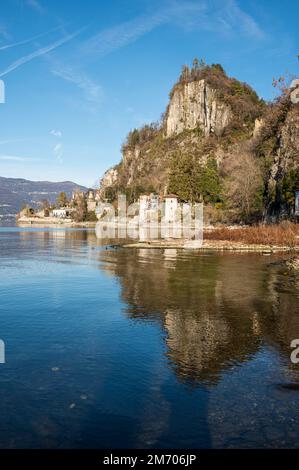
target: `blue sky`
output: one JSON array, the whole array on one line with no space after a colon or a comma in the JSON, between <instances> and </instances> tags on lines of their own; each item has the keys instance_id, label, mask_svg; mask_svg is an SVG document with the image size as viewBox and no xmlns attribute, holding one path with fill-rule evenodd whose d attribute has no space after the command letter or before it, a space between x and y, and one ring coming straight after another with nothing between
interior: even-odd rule
<instances>
[{"instance_id":1,"label":"blue sky","mask_svg":"<svg viewBox=\"0 0 299 470\"><path fill-rule=\"evenodd\" d=\"M205 59L207 63L221 63L229 75L248 82L265 99L273 99L272 78L288 73L299 76L299 65L297 60L299 36L299 3L295 1L261 0L115 0L0 0L0 78L5 83L6 103L0 105L0 176L56 181L71 180L92 186L107 168L117 163L121 159L120 147L130 129L159 119L167 104L169 91L176 80L184 63L190 64L195 56Z\"/></svg>"}]
</instances>

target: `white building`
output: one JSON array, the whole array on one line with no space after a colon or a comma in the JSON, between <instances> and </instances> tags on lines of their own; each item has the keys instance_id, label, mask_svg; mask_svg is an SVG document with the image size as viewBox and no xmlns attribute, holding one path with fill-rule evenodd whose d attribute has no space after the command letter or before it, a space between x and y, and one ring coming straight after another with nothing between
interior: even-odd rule
<instances>
[{"instance_id":1,"label":"white building","mask_svg":"<svg viewBox=\"0 0 299 470\"><path fill-rule=\"evenodd\" d=\"M65 218L69 217L70 213L70 211L69 210L65 208L60 208L62 209L53 209L52 214L53 217L61 218Z\"/></svg>"},{"instance_id":2,"label":"white building","mask_svg":"<svg viewBox=\"0 0 299 470\"><path fill-rule=\"evenodd\" d=\"M150 197L150 210L154 211L158 211L159 209L159 196L154 194L151 194Z\"/></svg>"},{"instance_id":3,"label":"white building","mask_svg":"<svg viewBox=\"0 0 299 470\"><path fill-rule=\"evenodd\" d=\"M177 196L173 194L170 194L164 197L165 203L165 221L168 222L172 222L176 220L178 205L178 201Z\"/></svg>"},{"instance_id":4,"label":"white building","mask_svg":"<svg viewBox=\"0 0 299 470\"><path fill-rule=\"evenodd\" d=\"M106 221L110 221L114 220L115 216L115 210L113 206L111 204L103 202L99 202L96 207L95 210L96 215L99 221L100 220L101 220L104 216Z\"/></svg>"},{"instance_id":5,"label":"white building","mask_svg":"<svg viewBox=\"0 0 299 470\"><path fill-rule=\"evenodd\" d=\"M151 195L141 195L139 198L139 223L142 224L149 222L156 212L158 216L159 204L159 196L154 194L149 194Z\"/></svg>"},{"instance_id":6,"label":"white building","mask_svg":"<svg viewBox=\"0 0 299 470\"><path fill-rule=\"evenodd\" d=\"M149 206L149 197L146 195L141 195L139 198L139 223L142 224L146 223L147 222Z\"/></svg>"}]
</instances>

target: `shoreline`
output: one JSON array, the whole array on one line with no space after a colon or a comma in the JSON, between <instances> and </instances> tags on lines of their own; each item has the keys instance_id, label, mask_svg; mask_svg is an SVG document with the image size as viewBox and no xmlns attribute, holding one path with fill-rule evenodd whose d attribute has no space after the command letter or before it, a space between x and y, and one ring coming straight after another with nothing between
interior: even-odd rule
<instances>
[{"instance_id":1,"label":"shoreline","mask_svg":"<svg viewBox=\"0 0 299 470\"><path fill-rule=\"evenodd\" d=\"M187 240L154 240L146 242L146 241L130 243L119 245L125 248L137 248L160 249L171 248L176 249L200 251L244 252L248 252L265 254L284 253L295 253L299 252L299 246L293 247L272 245L254 244L245 244L241 242L237 242L216 240L204 240L202 247L186 247L184 245Z\"/></svg>"},{"instance_id":2,"label":"shoreline","mask_svg":"<svg viewBox=\"0 0 299 470\"><path fill-rule=\"evenodd\" d=\"M51 228L56 226L63 227L79 227L94 228L97 222L76 222L70 219L59 219L51 217L47 218L36 218L38 217L24 218L24 217L16 220L16 226L25 227L31 227L38 226L38 227L42 226Z\"/></svg>"},{"instance_id":3,"label":"shoreline","mask_svg":"<svg viewBox=\"0 0 299 470\"><path fill-rule=\"evenodd\" d=\"M206 227L204 231L203 244L199 247L196 242L189 239L179 238L164 238L139 241L138 238L124 239L124 243L120 243L118 238L116 246L127 248L167 249L168 248L198 251L234 252L270 254L279 253L299 253L299 237L297 236L297 240L291 244L275 243L276 239L271 243L253 243L245 241L237 240L213 238L213 231L217 235L218 227ZM71 219L59 219L52 217L45 218L29 217L23 217L16 220L16 226L23 227L44 227L53 228L57 227L64 228L95 228L98 222L76 222ZM227 227L224 229L230 232L240 229L239 227ZM244 228L240 230L248 230L248 228Z\"/></svg>"}]
</instances>

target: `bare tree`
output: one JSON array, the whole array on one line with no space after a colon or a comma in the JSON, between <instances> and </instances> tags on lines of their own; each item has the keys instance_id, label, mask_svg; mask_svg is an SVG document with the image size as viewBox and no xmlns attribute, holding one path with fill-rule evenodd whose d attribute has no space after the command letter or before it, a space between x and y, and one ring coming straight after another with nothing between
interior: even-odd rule
<instances>
[{"instance_id":1,"label":"bare tree","mask_svg":"<svg viewBox=\"0 0 299 470\"><path fill-rule=\"evenodd\" d=\"M226 162L226 171L227 175L226 182L226 202L233 218L241 220L244 222L251 222L256 216L260 214L262 207L263 189L264 185L262 176L262 172L258 163L254 157L250 153L237 156L232 156L228 162Z\"/></svg>"}]
</instances>

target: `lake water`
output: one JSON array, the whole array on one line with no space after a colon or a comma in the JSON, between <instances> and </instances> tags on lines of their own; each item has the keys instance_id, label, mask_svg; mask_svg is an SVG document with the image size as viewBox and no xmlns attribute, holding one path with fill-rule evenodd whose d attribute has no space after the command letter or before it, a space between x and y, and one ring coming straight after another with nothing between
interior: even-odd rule
<instances>
[{"instance_id":1,"label":"lake water","mask_svg":"<svg viewBox=\"0 0 299 470\"><path fill-rule=\"evenodd\" d=\"M6 344L6 364L0 364L0 448L108 448L113 447L160 448L299 447L299 366L290 361L290 341L299 337L299 278L288 273L274 262L278 258L251 254L213 254L164 249L130 249L102 246L92 230L38 229L0 228L0 337Z\"/></svg>"}]
</instances>

